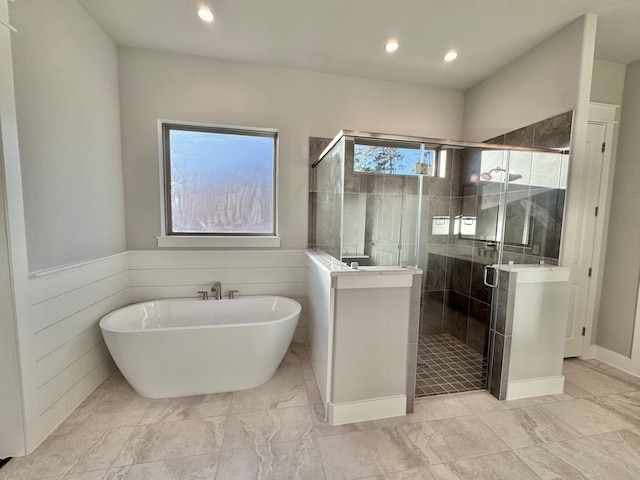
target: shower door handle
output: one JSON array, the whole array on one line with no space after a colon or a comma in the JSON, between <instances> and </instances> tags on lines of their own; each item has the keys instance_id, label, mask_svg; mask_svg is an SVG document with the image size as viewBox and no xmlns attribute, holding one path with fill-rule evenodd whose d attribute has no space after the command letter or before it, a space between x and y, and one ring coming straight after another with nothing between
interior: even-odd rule
<instances>
[{"instance_id":1,"label":"shower door handle","mask_svg":"<svg viewBox=\"0 0 640 480\"><path fill-rule=\"evenodd\" d=\"M489 265L485 265L484 267L483 278L483 283L487 286L491 288L495 288L497 285L497 272L495 268L493 266ZM493 282L495 283L489 283L488 278L488 273L489 269L493 270L494 274L493 275Z\"/></svg>"}]
</instances>

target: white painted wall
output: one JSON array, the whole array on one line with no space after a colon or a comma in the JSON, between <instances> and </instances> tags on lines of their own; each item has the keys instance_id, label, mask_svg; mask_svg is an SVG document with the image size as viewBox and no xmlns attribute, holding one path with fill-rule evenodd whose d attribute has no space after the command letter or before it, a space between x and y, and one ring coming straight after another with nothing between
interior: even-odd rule
<instances>
[{"instance_id":1,"label":"white painted wall","mask_svg":"<svg viewBox=\"0 0 640 480\"><path fill-rule=\"evenodd\" d=\"M303 249L307 244L308 140L310 136L333 137L342 129L348 129L449 138L460 138L463 112L463 93L450 90L368 80L296 70L232 62L128 48L119 51L120 69L123 156L126 197L127 247L131 250L155 249L155 236L160 234L160 193L157 119L164 119L274 128L279 130L279 223L283 249Z\"/></svg>"},{"instance_id":2,"label":"white painted wall","mask_svg":"<svg viewBox=\"0 0 640 480\"><path fill-rule=\"evenodd\" d=\"M124 219L124 193L121 159L117 57L117 47L75 0L58 0L53 2L20 1L10 5L11 20L19 32L12 37L15 90L19 135L29 267L32 272L122 252L125 248Z\"/></svg>"},{"instance_id":3,"label":"white painted wall","mask_svg":"<svg viewBox=\"0 0 640 480\"><path fill-rule=\"evenodd\" d=\"M465 141L483 141L505 133L579 107L584 95L582 82L591 78L591 64L583 64L583 61L593 62L593 58L583 58L583 48L587 46L586 35L594 37L596 19L592 14L578 19L503 69L469 90L465 93L465 108L463 132ZM587 94L586 103L590 85L586 85Z\"/></svg>"},{"instance_id":4,"label":"white painted wall","mask_svg":"<svg viewBox=\"0 0 640 480\"><path fill-rule=\"evenodd\" d=\"M640 61L627 66L623 100L621 113L615 173L609 221L602 293L596 339L598 345L626 357L631 357L640 271L640 220L637 209L640 204L640 163L637 158L640 147L640 138L638 134L640 127Z\"/></svg>"},{"instance_id":5,"label":"white painted wall","mask_svg":"<svg viewBox=\"0 0 640 480\"><path fill-rule=\"evenodd\" d=\"M12 71L3 65L11 65L11 40L9 30L0 27L0 64L4 67L0 69L0 367L0 458L24 454L25 450L25 439L23 423L23 412L20 377L14 309L14 293L11 275L11 268L9 222L9 212L6 200L8 195L15 192L11 185L12 178L19 177L19 169L4 166L11 161L15 166L18 153ZM6 0L0 2L0 18L7 19L8 15Z\"/></svg>"},{"instance_id":6,"label":"white painted wall","mask_svg":"<svg viewBox=\"0 0 640 480\"><path fill-rule=\"evenodd\" d=\"M622 105L626 71L627 65L598 59L594 59L593 72L590 100L594 102L618 105Z\"/></svg>"}]
</instances>

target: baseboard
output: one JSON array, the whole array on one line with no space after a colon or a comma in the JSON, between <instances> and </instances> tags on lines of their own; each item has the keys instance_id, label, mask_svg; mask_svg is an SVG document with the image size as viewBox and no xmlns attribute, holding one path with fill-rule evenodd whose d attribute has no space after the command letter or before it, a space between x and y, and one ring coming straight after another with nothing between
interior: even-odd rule
<instances>
[{"instance_id":1,"label":"baseboard","mask_svg":"<svg viewBox=\"0 0 640 480\"><path fill-rule=\"evenodd\" d=\"M297 327L294 333L293 337L292 342L301 343L305 343L306 345L308 335L308 331L307 327Z\"/></svg>"},{"instance_id":2,"label":"baseboard","mask_svg":"<svg viewBox=\"0 0 640 480\"><path fill-rule=\"evenodd\" d=\"M592 359L596 358L598 348L601 348L596 345L592 344L584 348L582 354L580 358L583 359Z\"/></svg>"},{"instance_id":3,"label":"baseboard","mask_svg":"<svg viewBox=\"0 0 640 480\"><path fill-rule=\"evenodd\" d=\"M406 415L406 395L398 395L400 396L386 397L361 401L339 403L335 404L329 403L327 411L327 420L330 425L339 425L381 419L392 417Z\"/></svg>"},{"instance_id":4,"label":"baseboard","mask_svg":"<svg viewBox=\"0 0 640 480\"><path fill-rule=\"evenodd\" d=\"M529 380L513 381L508 383L506 400L514 400L539 396L559 394L563 393L564 387L564 375L558 375L558 376L539 378Z\"/></svg>"},{"instance_id":5,"label":"baseboard","mask_svg":"<svg viewBox=\"0 0 640 480\"><path fill-rule=\"evenodd\" d=\"M600 346L594 345L594 354L592 358L596 359L625 372L636 376L640 376L640 363L628 357L612 351Z\"/></svg>"}]
</instances>

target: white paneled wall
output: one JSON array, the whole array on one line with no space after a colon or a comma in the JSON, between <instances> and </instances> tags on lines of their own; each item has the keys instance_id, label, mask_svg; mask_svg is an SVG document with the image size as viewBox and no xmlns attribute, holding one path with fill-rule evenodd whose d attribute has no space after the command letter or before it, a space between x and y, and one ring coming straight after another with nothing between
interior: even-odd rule
<instances>
[{"instance_id":1,"label":"white paneled wall","mask_svg":"<svg viewBox=\"0 0 640 480\"><path fill-rule=\"evenodd\" d=\"M33 274L27 279L28 305L19 321L20 345L27 430L27 450L32 450L102 382L114 367L99 330L98 322L103 315L128 303L127 253L123 253L70 267Z\"/></svg>"},{"instance_id":2,"label":"white paneled wall","mask_svg":"<svg viewBox=\"0 0 640 480\"><path fill-rule=\"evenodd\" d=\"M238 290L237 296L274 294L296 299L302 306L302 312L293 341L306 341L307 331L307 264L304 252L299 250L172 251L129 251L129 293L131 303L161 298L196 297L199 290L209 290L215 281L222 282L222 292L225 297L229 290Z\"/></svg>"}]
</instances>

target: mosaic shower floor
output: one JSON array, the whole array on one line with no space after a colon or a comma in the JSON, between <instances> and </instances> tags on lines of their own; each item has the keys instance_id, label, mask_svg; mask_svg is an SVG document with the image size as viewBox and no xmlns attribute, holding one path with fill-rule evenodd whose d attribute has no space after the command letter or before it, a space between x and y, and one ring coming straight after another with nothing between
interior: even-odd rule
<instances>
[{"instance_id":1,"label":"mosaic shower floor","mask_svg":"<svg viewBox=\"0 0 640 480\"><path fill-rule=\"evenodd\" d=\"M480 354L450 334L419 336L418 347L418 363L416 381L416 397L422 397L486 389L487 360Z\"/></svg>"}]
</instances>

